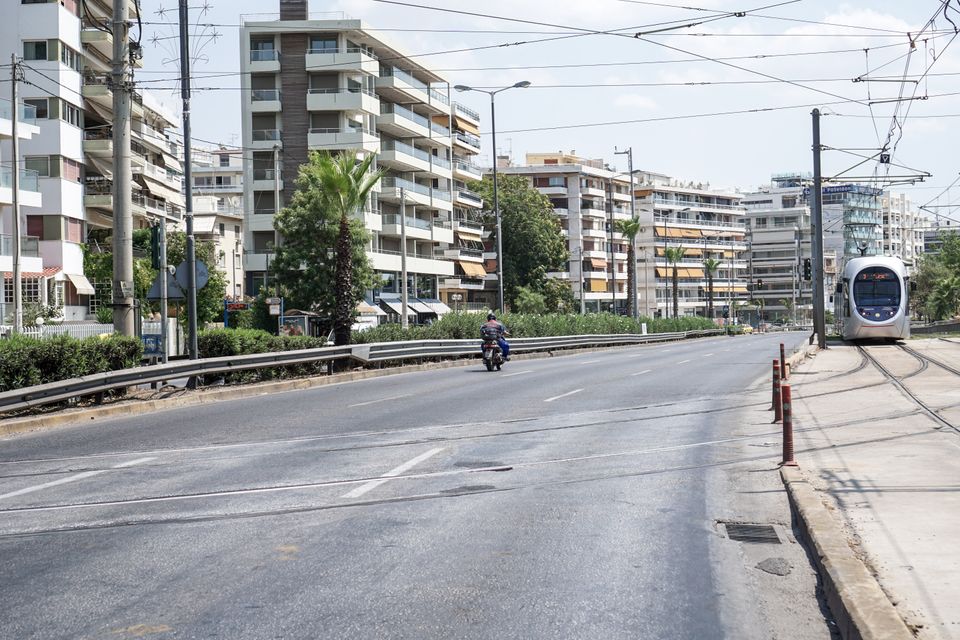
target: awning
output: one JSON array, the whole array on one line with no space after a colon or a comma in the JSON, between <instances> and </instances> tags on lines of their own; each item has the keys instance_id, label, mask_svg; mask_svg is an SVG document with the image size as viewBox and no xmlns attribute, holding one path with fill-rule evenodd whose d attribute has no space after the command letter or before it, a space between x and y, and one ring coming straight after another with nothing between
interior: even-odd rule
<instances>
[{"instance_id":1,"label":"awning","mask_svg":"<svg viewBox=\"0 0 960 640\"><path fill-rule=\"evenodd\" d=\"M467 276L479 278L483 278L486 276L486 272L483 266L479 264L465 261L458 261L459 266Z\"/></svg>"},{"instance_id":2,"label":"awning","mask_svg":"<svg viewBox=\"0 0 960 640\"><path fill-rule=\"evenodd\" d=\"M597 258L590 258L588 259L590 266L596 271L606 271L607 267L607 262L605 259Z\"/></svg>"},{"instance_id":3,"label":"awning","mask_svg":"<svg viewBox=\"0 0 960 640\"><path fill-rule=\"evenodd\" d=\"M590 292L607 292L607 283L605 280L593 279L589 279L589 288Z\"/></svg>"},{"instance_id":4,"label":"awning","mask_svg":"<svg viewBox=\"0 0 960 640\"><path fill-rule=\"evenodd\" d=\"M697 249L687 248L688 249L684 249L684 255L687 256L694 256L698 257L702 254L701 250Z\"/></svg>"},{"instance_id":5,"label":"awning","mask_svg":"<svg viewBox=\"0 0 960 640\"><path fill-rule=\"evenodd\" d=\"M452 312L452 309L440 300L432 299L424 300L422 301L428 306L439 316L448 313Z\"/></svg>"},{"instance_id":6,"label":"awning","mask_svg":"<svg viewBox=\"0 0 960 640\"><path fill-rule=\"evenodd\" d=\"M656 236L660 237L679 238L683 237L682 230L673 228L667 228L665 229L661 226L655 226L654 228Z\"/></svg>"},{"instance_id":7,"label":"awning","mask_svg":"<svg viewBox=\"0 0 960 640\"><path fill-rule=\"evenodd\" d=\"M696 229L680 229L681 235L684 238L701 238L702 234L700 230Z\"/></svg>"},{"instance_id":8,"label":"awning","mask_svg":"<svg viewBox=\"0 0 960 640\"><path fill-rule=\"evenodd\" d=\"M401 300L385 299L381 299L380 303L387 306L390 310L399 315L403 313ZM408 316L414 316L417 314L408 303Z\"/></svg>"},{"instance_id":9,"label":"awning","mask_svg":"<svg viewBox=\"0 0 960 640\"><path fill-rule=\"evenodd\" d=\"M420 314L427 314L436 315L436 313L433 309L423 302L419 300L409 300L408 303L408 307L413 310Z\"/></svg>"},{"instance_id":10,"label":"awning","mask_svg":"<svg viewBox=\"0 0 960 640\"><path fill-rule=\"evenodd\" d=\"M655 269L656 273L656 277L663 278L671 277L671 270L667 268L662 268L658 267Z\"/></svg>"},{"instance_id":11,"label":"awning","mask_svg":"<svg viewBox=\"0 0 960 640\"><path fill-rule=\"evenodd\" d=\"M384 316L389 315L381 309L362 301L357 305L357 311L362 315L369 315Z\"/></svg>"},{"instance_id":12,"label":"awning","mask_svg":"<svg viewBox=\"0 0 960 640\"><path fill-rule=\"evenodd\" d=\"M482 236L480 231L470 228L466 228L461 226L456 229L457 235L465 239L478 241L482 242Z\"/></svg>"},{"instance_id":13,"label":"awning","mask_svg":"<svg viewBox=\"0 0 960 640\"><path fill-rule=\"evenodd\" d=\"M193 229L194 233L205 234L209 234L213 233L215 225L215 216L199 216L195 215L194 220Z\"/></svg>"},{"instance_id":14,"label":"awning","mask_svg":"<svg viewBox=\"0 0 960 640\"><path fill-rule=\"evenodd\" d=\"M682 273L679 273L680 277L694 278L704 278L704 270L701 268L684 268L678 270Z\"/></svg>"},{"instance_id":15,"label":"awning","mask_svg":"<svg viewBox=\"0 0 960 640\"><path fill-rule=\"evenodd\" d=\"M84 275L80 275L67 273L66 275L69 280L74 286L79 295L95 295L96 293L95 289L89 281Z\"/></svg>"},{"instance_id":16,"label":"awning","mask_svg":"<svg viewBox=\"0 0 960 640\"><path fill-rule=\"evenodd\" d=\"M458 116L454 116L454 124L460 129L474 135L479 136L481 133L479 129L476 125L469 121L463 118Z\"/></svg>"}]
</instances>

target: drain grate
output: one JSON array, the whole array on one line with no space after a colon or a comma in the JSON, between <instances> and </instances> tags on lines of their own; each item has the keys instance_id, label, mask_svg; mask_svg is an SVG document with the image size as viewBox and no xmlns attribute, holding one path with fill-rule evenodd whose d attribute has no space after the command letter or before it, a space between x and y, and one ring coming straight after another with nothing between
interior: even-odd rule
<instances>
[{"instance_id":1,"label":"drain grate","mask_svg":"<svg viewBox=\"0 0 960 640\"><path fill-rule=\"evenodd\" d=\"M781 541L775 529L772 525L734 523L726 523L725 526L727 537L732 540L740 542L755 543L760 543L781 544Z\"/></svg>"}]
</instances>

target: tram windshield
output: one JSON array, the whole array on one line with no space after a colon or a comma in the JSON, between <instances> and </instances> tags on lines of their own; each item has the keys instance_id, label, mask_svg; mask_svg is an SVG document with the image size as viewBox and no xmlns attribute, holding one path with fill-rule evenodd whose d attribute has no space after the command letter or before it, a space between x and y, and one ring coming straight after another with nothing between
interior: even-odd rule
<instances>
[{"instance_id":1,"label":"tram windshield","mask_svg":"<svg viewBox=\"0 0 960 640\"><path fill-rule=\"evenodd\" d=\"M853 290L853 297L855 305L859 307L899 307L900 303L901 289L899 279L895 272L885 267L866 267L856 275Z\"/></svg>"}]
</instances>

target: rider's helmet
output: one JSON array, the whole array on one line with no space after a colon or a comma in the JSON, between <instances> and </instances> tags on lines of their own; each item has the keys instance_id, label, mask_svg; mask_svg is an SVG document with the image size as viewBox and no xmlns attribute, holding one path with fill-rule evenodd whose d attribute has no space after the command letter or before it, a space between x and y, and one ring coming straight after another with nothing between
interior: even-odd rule
<instances>
[{"instance_id":1,"label":"rider's helmet","mask_svg":"<svg viewBox=\"0 0 960 640\"><path fill-rule=\"evenodd\" d=\"M491 312L492 313L488 313L487 318L488 321L495 320L496 320L496 316L495 314Z\"/></svg>"}]
</instances>

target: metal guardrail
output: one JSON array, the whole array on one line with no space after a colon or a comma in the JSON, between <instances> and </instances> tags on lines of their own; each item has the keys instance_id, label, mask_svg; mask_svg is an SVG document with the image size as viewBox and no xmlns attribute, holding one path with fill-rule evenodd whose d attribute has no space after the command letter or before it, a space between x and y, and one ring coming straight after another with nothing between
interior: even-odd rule
<instances>
[{"instance_id":1,"label":"metal guardrail","mask_svg":"<svg viewBox=\"0 0 960 640\"><path fill-rule=\"evenodd\" d=\"M366 365L400 360L434 358L479 357L478 339L461 339L457 340L432 340L377 343L210 358L113 371L39 385L0 393L0 412L23 410L85 396L95 395L121 388L181 378L290 365L350 360ZM524 338L511 339L511 352L519 353L588 347L628 345L671 341L722 334L724 329L640 335L634 334L619 334Z\"/></svg>"}]
</instances>

